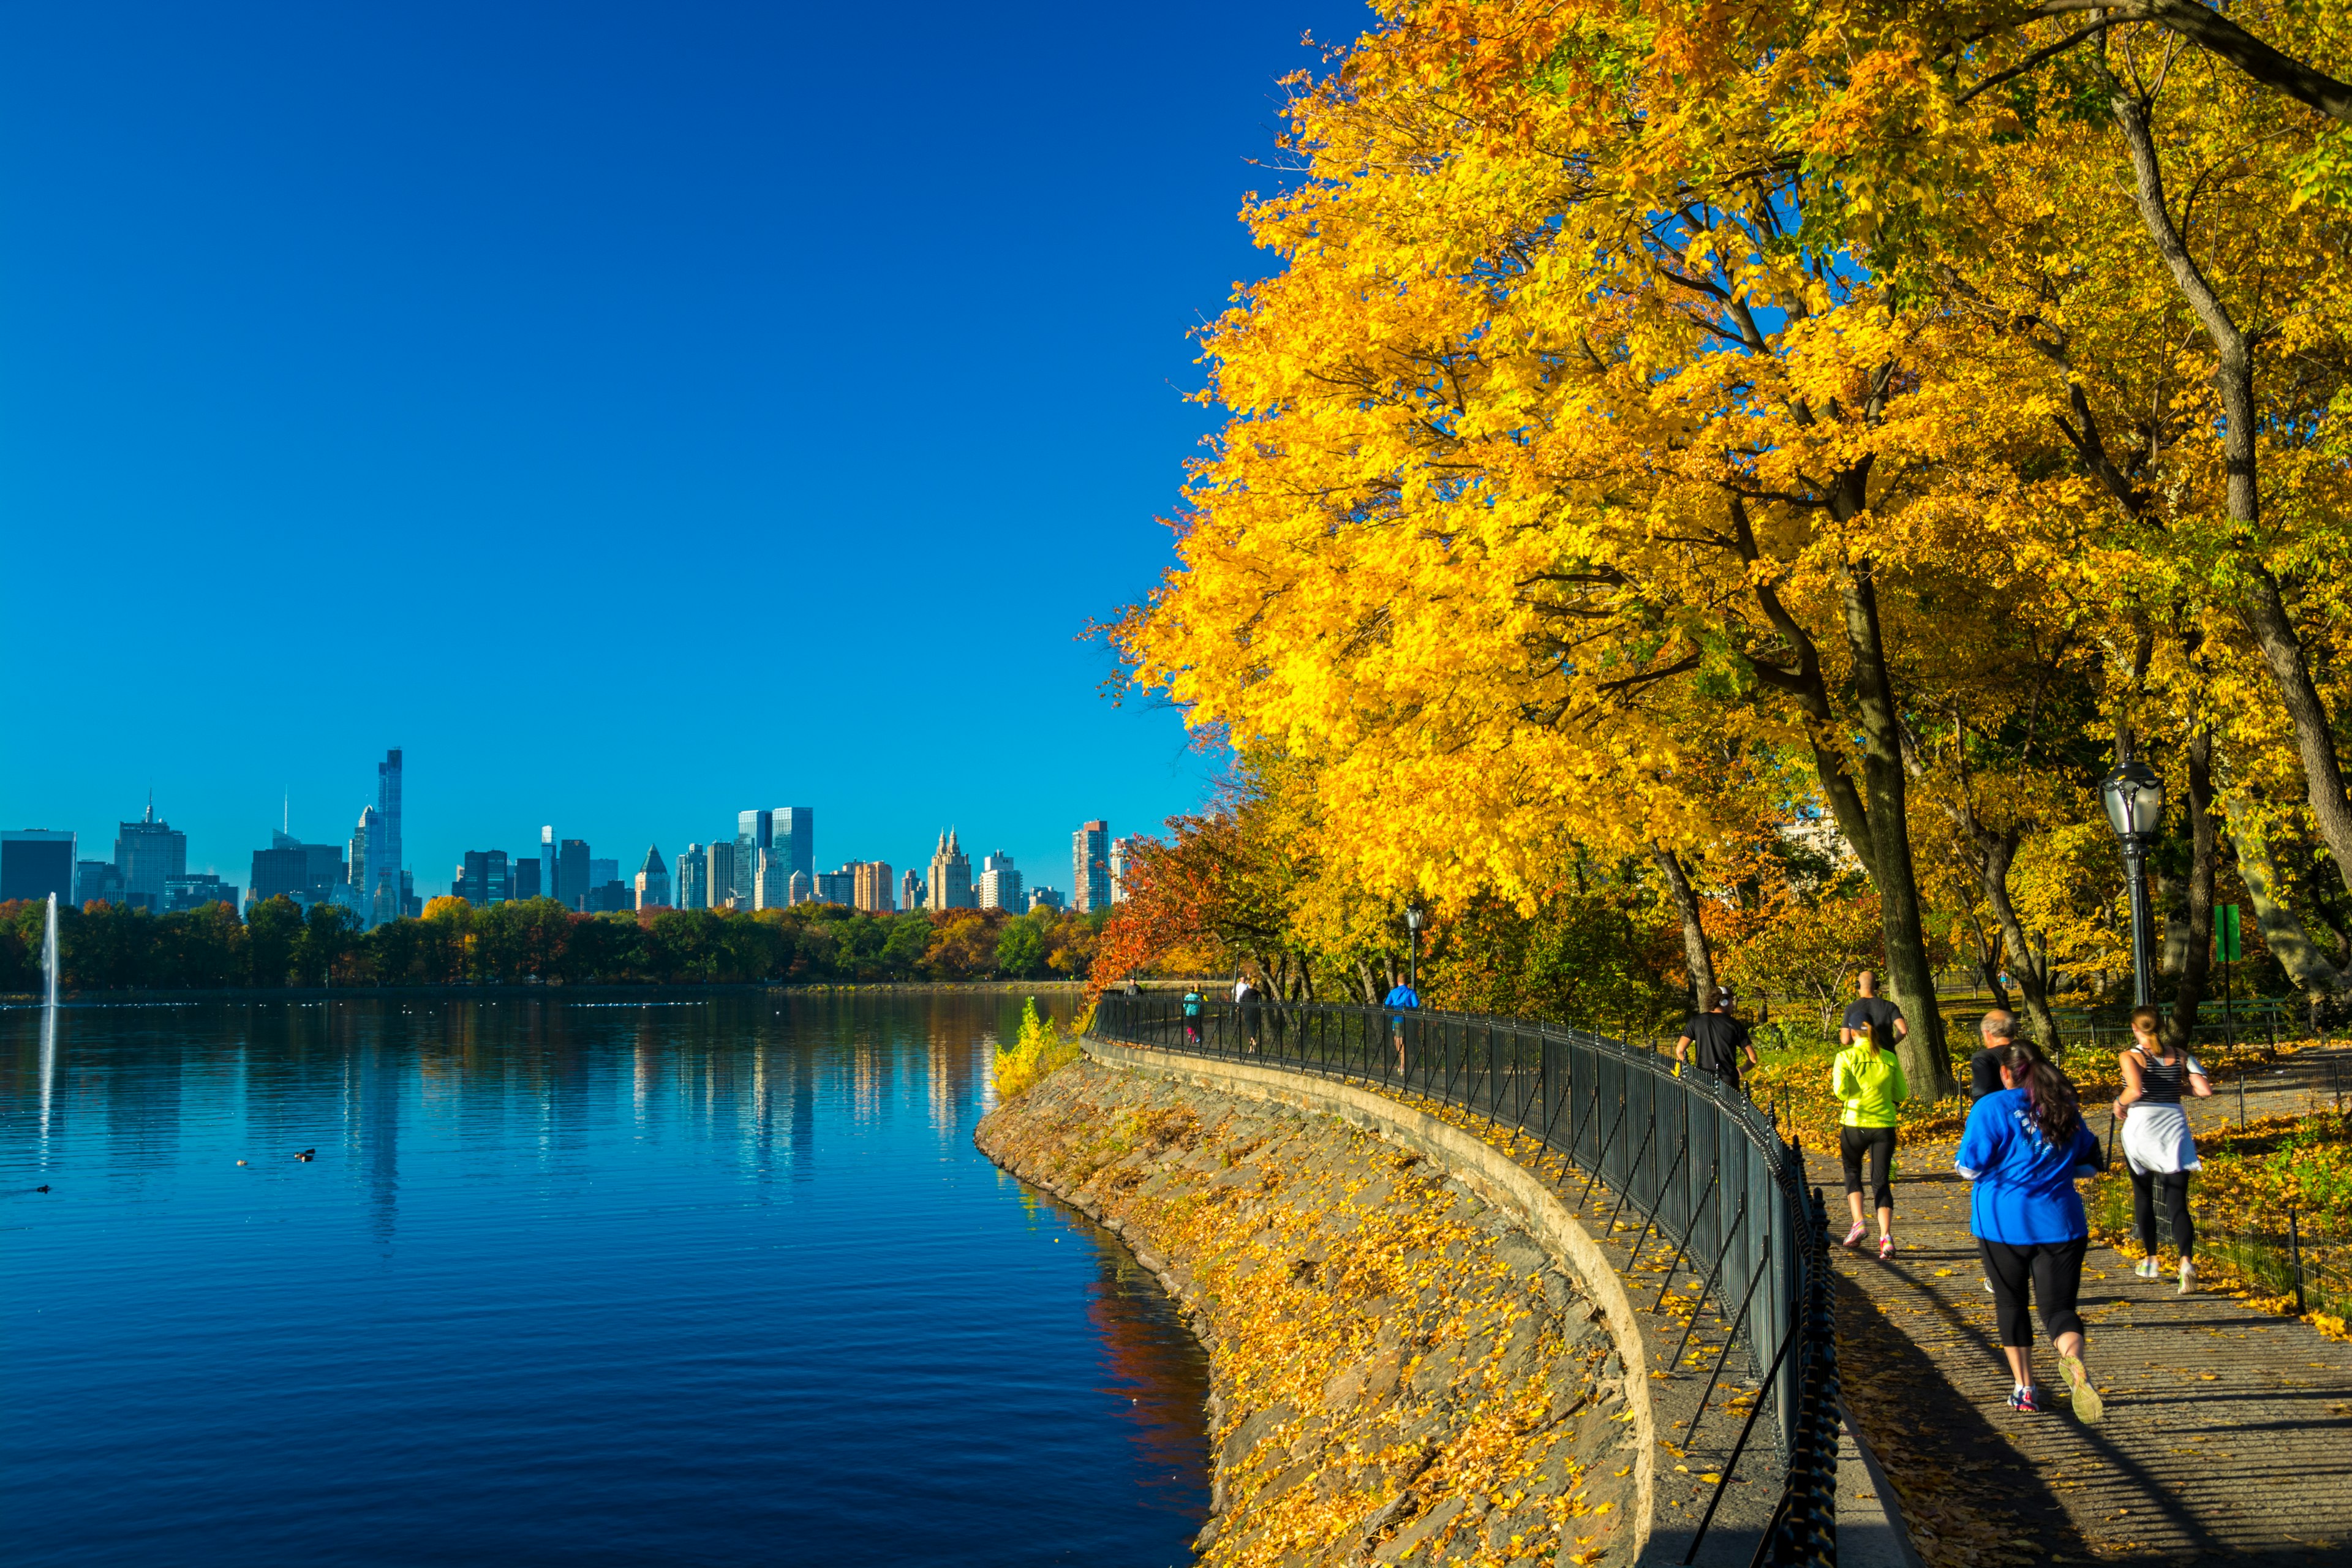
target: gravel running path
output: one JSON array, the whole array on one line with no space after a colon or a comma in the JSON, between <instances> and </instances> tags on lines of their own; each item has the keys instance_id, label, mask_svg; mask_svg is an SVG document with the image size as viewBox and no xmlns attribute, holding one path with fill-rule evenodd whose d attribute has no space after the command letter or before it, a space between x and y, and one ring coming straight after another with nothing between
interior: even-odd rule
<instances>
[{"instance_id":1,"label":"gravel running path","mask_svg":"<svg viewBox=\"0 0 2352 1568\"><path fill-rule=\"evenodd\" d=\"M1849 1405L1892 1475L1920 1551L1932 1568L1998 1563L2340 1564L2352 1560L2352 1344L2328 1340L2300 1321L2259 1314L2220 1294L2176 1295L2172 1279L2139 1280L2116 1251L2095 1245L2085 1268L2082 1299L2091 1366L2108 1399L2105 1421L2086 1429L2066 1411L2022 1416L2004 1408L2010 1386L1967 1219L1969 1187L1952 1169L1951 1144L1903 1150L1895 1202L1899 1252L1884 1265L1871 1249L1836 1250L1843 1369ZM1815 1157L1812 1173L1837 1215L1843 1202L1838 1171ZM2284 1098L2309 1091L2301 1075L2274 1089L2282 1103L2257 1108L2250 1079L2249 1113L2294 1109ZM2045 1344L2037 1351L2037 1373L2054 1386L2056 1363Z\"/></svg>"}]
</instances>

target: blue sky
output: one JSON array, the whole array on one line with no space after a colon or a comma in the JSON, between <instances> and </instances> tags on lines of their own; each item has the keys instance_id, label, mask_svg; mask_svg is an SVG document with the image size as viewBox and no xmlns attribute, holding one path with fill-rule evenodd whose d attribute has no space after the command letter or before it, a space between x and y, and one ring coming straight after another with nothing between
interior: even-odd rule
<instances>
[{"instance_id":1,"label":"blue sky","mask_svg":"<svg viewBox=\"0 0 2352 1568\"><path fill-rule=\"evenodd\" d=\"M0 609L16 657L0 757L0 826L74 827L95 858L147 798L190 836L191 864L243 883L289 793L298 837L348 837L386 745L407 752L407 859L422 891L441 889L463 849L531 847L543 822L625 862L727 831L740 806L814 805L820 859L920 860L944 826L1066 889L1070 829L1096 816L1129 833L1197 803L1213 773L1170 711L1104 701L1105 653L1076 634L1143 593L1170 557L1161 524L1211 413L1181 400L1201 381L1187 331L1267 265L1234 218L1246 191L1270 187L1282 72L1316 62L1300 37L1351 37L1370 14L1330 0L1161 6L793 8L779 5L117 5L80 0L0 7Z\"/></svg>"}]
</instances>

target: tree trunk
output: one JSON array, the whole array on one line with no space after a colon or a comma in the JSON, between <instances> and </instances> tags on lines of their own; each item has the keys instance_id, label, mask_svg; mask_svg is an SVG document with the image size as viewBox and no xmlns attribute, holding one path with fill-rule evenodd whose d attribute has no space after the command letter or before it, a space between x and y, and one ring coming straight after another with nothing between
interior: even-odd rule
<instances>
[{"instance_id":1,"label":"tree trunk","mask_svg":"<svg viewBox=\"0 0 2352 1568\"><path fill-rule=\"evenodd\" d=\"M2165 1030L2168 1044L2185 1051L2191 1038L2198 1010L2208 985L2210 969L2217 840L2212 811L2212 741L2210 728L2200 727L2191 737L2188 749L2189 803L2193 854L2187 889L2187 928L2172 1016Z\"/></svg>"},{"instance_id":2,"label":"tree trunk","mask_svg":"<svg viewBox=\"0 0 2352 1568\"><path fill-rule=\"evenodd\" d=\"M2007 879L2021 837L2014 829L2001 836L1978 832L1982 888L1999 922L2011 961L2011 972L2022 995L2034 1039L2053 1056L2060 1047L2058 1031L2049 1001L2052 977L2044 955L2032 952L2011 896Z\"/></svg>"},{"instance_id":3,"label":"tree trunk","mask_svg":"<svg viewBox=\"0 0 2352 1568\"><path fill-rule=\"evenodd\" d=\"M2152 241L2217 353L2215 380L2221 405L2226 513L2250 541L2257 536L2260 510L2253 344L2209 283L2180 237L2167 205L2161 170L2143 105L2111 79L2111 110L2130 151L2140 212ZM2263 562L2250 558L2245 562L2251 584L2239 606L2263 655L2294 731L2311 811L2348 890L2352 890L2352 807L2327 713L2274 576Z\"/></svg>"},{"instance_id":4,"label":"tree trunk","mask_svg":"<svg viewBox=\"0 0 2352 1568\"><path fill-rule=\"evenodd\" d=\"M2314 1001L2339 996L2346 990L2346 976L2310 941L2295 913L2275 896L2277 871L2265 840L2238 813L2229 815L2228 833L2236 853L2240 873L2248 889L2263 940L2293 981Z\"/></svg>"},{"instance_id":5,"label":"tree trunk","mask_svg":"<svg viewBox=\"0 0 2352 1568\"><path fill-rule=\"evenodd\" d=\"M1902 754L1900 721L1885 658L1883 639L1870 565L1860 562L1847 572L1842 592L1864 739L1864 780L1871 855L1882 911L1882 926L1890 988L1910 1027L1896 1049L1908 1081L1931 1088L1936 1099L1958 1092L1943 1038L1942 1022L1924 934L1921 906L1907 826L1906 776Z\"/></svg>"},{"instance_id":6,"label":"tree trunk","mask_svg":"<svg viewBox=\"0 0 2352 1568\"><path fill-rule=\"evenodd\" d=\"M1673 850L1654 844L1651 850L1680 917L1695 1012L1704 1012L1712 1007L1717 983L1709 946L1701 921L1697 900L1677 855Z\"/></svg>"}]
</instances>

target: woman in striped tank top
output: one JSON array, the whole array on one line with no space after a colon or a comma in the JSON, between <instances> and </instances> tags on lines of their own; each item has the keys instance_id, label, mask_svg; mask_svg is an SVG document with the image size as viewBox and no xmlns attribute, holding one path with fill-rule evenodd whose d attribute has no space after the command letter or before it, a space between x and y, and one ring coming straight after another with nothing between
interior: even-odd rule
<instances>
[{"instance_id":1,"label":"woman in striped tank top","mask_svg":"<svg viewBox=\"0 0 2352 1568\"><path fill-rule=\"evenodd\" d=\"M2200 1064L2185 1051L2170 1051L2159 1037L2158 1010L2142 1005L2130 1016L2136 1044L2118 1058L2126 1088L2113 1106L2123 1125L2123 1143L2135 1196L2135 1227L2147 1254L2136 1271L2145 1279L2158 1274L2156 1214L2161 1204L2179 1255L2179 1293L2192 1289L2194 1235L2188 1202L2189 1173L2201 1166L2183 1106L2184 1093L2209 1098L2213 1090Z\"/></svg>"}]
</instances>

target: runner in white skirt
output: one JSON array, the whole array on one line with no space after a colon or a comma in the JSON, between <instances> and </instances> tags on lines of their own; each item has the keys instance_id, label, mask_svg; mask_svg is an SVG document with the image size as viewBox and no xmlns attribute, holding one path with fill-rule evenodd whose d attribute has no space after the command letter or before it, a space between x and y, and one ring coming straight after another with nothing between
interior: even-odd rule
<instances>
[{"instance_id":1,"label":"runner in white skirt","mask_svg":"<svg viewBox=\"0 0 2352 1568\"><path fill-rule=\"evenodd\" d=\"M2146 1279L2158 1275L2156 1215L2161 1204L2179 1255L2179 1293L2192 1289L2194 1234L2188 1201L2189 1175L2201 1165L2182 1103L2184 1092L2209 1098L2213 1091L2201 1064L2184 1051L2169 1051L2160 1038L2157 1009L2142 1005L2130 1016L2136 1045L2118 1058L2125 1088L2113 1108L2122 1123L2122 1142L2135 1196L2135 1228L2147 1255L2135 1272Z\"/></svg>"}]
</instances>

